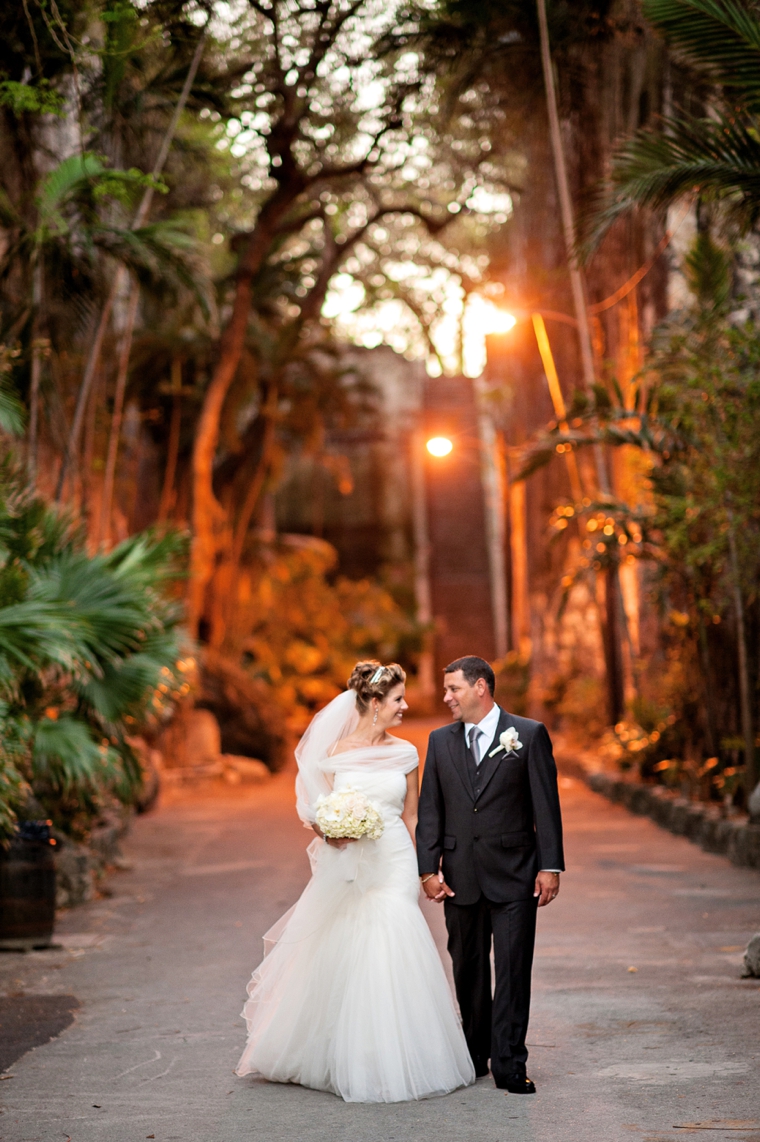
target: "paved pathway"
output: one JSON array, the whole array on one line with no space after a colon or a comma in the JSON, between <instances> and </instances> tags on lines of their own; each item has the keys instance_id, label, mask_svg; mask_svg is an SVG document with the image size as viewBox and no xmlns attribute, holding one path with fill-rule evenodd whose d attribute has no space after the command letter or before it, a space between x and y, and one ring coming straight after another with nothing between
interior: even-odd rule
<instances>
[{"instance_id":1,"label":"paved pathway","mask_svg":"<svg viewBox=\"0 0 760 1142\"><path fill-rule=\"evenodd\" d=\"M739 980L742 947L760 926L760 875L732 866L591 793L578 782L562 777L569 868L558 900L540 914L529 1068L539 1087L536 1097L505 1096L487 1079L445 1098L392 1106L349 1106L331 1095L232 1076L244 1040L240 1011L245 985L259 954L261 933L292 903L308 877L304 848L309 839L293 812L292 775L285 774L264 787L184 794L137 821L125 847L133 869L112 875L110 896L64 915L59 925L62 950L0 956L0 994L78 998L75 1022L55 1040L32 1050L8 1068L13 1078L0 1083L1 1142L163 1142L586 1142L664 1142L707 1131L706 1139L760 1142L760 980ZM441 912L426 904L436 937L442 942Z\"/></svg>"}]
</instances>

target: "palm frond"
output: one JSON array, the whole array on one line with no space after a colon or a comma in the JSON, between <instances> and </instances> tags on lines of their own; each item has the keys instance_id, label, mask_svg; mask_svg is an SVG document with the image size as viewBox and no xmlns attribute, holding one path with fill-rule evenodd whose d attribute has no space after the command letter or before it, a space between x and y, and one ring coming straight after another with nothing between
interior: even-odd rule
<instances>
[{"instance_id":1,"label":"palm frond","mask_svg":"<svg viewBox=\"0 0 760 1142\"><path fill-rule=\"evenodd\" d=\"M41 572L35 570L30 574L28 601L68 608L68 626L75 633L79 646L84 648L83 663L88 672L98 675L103 665L139 649L141 631L149 622L144 603L107 571L102 557L89 557L83 552L71 552L52 559Z\"/></svg>"},{"instance_id":2,"label":"palm frond","mask_svg":"<svg viewBox=\"0 0 760 1142\"><path fill-rule=\"evenodd\" d=\"M105 565L121 578L129 580L135 589L141 589L175 579L180 575L183 561L187 553L188 537L177 530L169 530L163 533L148 531L131 536L115 547L104 558Z\"/></svg>"},{"instance_id":3,"label":"palm frond","mask_svg":"<svg viewBox=\"0 0 760 1142\"><path fill-rule=\"evenodd\" d=\"M60 211L64 204L72 198L94 179L104 174L106 169L100 159L89 151L83 154L73 155L64 160L41 181L37 198L41 222L47 225L55 224L59 219Z\"/></svg>"},{"instance_id":4,"label":"palm frond","mask_svg":"<svg viewBox=\"0 0 760 1142\"><path fill-rule=\"evenodd\" d=\"M4 729L0 740L0 843L5 838L11 836L14 830L18 814L30 791L28 784L31 729L28 720L14 717L5 703L0 703L0 723Z\"/></svg>"},{"instance_id":5,"label":"palm frond","mask_svg":"<svg viewBox=\"0 0 760 1142\"><path fill-rule=\"evenodd\" d=\"M6 381L0 378L0 429L12 436L20 436L24 430L25 416L24 406Z\"/></svg>"},{"instance_id":6,"label":"palm frond","mask_svg":"<svg viewBox=\"0 0 760 1142\"><path fill-rule=\"evenodd\" d=\"M176 562L182 549L182 539L170 534L162 537L134 536L105 556L90 557L83 551L66 550L43 559L41 566L28 567L28 589L23 600L0 607L0 653L7 661L34 670L51 663L75 674L84 683L94 678L105 680L107 669L116 669L133 655L143 656L137 674L146 671L149 658L160 666L176 657L174 630L182 619L181 605L159 594L159 585L177 573Z\"/></svg>"},{"instance_id":7,"label":"palm frond","mask_svg":"<svg viewBox=\"0 0 760 1142\"><path fill-rule=\"evenodd\" d=\"M164 285L168 282L176 288L180 287L194 293L207 317L211 312L213 304L212 288L206 271L198 254L197 241L183 228L170 220L165 222L154 223L136 230L125 228L101 226L92 233L94 243L131 268L141 280L150 286Z\"/></svg>"},{"instance_id":8,"label":"palm frond","mask_svg":"<svg viewBox=\"0 0 760 1142\"><path fill-rule=\"evenodd\" d=\"M644 0L643 11L648 20L664 33L669 42L681 50L689 61L709 73L710 77L738 96L749 109L760 109L760 19L756 9L735 0Z\"/></svg>"},{"instance_id":9,"label":"palm frond","mask_svg":"<svg viewBox=\"0 0 760 1142\"><path fill-rule=\"evenodd\" d=\"M522 481L527 479L536 472L549 464L556 454L554 440L550 444L543 440L535 442L522 451L518 470L513 479L517 481Z\"/></svg>"},{"instance_id":10,"label":"palm frond","mask_svg":"<svg viewBox=\"0 0 760 1142\"><path fill-rule=\"evenodd\" d=\"M155 631L145 639L142 650L114 664L105 664L101 676L88 678L75 687L81 700L103 725L113 729L126 719L138 723L144 719L146 707L159 687L168 683L178 688L181 683L176 674L175 664L181 655L180 637L174 632Z\"/></svg>"},{"instance_id":11,"label":"palm frond","mask_svg":"<svg viewBox=\"0 0 760 1142\"><path fill-rule=\"evenodd\" d=\"M87 644L70 608L57 601L26 600L0 608L0 653L16 670L19 666L35 671L53 663L67 670L76 670L87 655Z\"/></svg>"},{"instance_id":12,"label":"palm frond","mask_svg":"<svg viewBox=\"0 0 760 1142\"><path fill-rule=\"evenodd\" d=\"M581 225L581 244L585 257L593 250L611 224L622 214L638 205L660 208L687 194L698 192L705 197L727 200L735 219L747 230L760 218L760 137L752 127L726 118L714 120L686 117L662 121L662 132L647 128L639 131L623 144L614 156L610 180L603 187Z\"/></svg>"},{"instance_id":13,"label":"palm frond","mask_svg":"<svg viewBox=\"0 0 760 1142\"><path fill-rule=\"evenodd\" d=\"M70 522L29 489L22 471L7 457L0 462L0 835L12 828L19 784L6 764L14 727L26 727L31 740L25 764L33 791L63 828L96 813L104 791L130 803L140 782L140 766L126 736L173 701L183 684L179 671L184 643L181 606L168 587L181 572L187 539L177 532L135 535L107 554L88 556L83 541Z\"/></svg>"},{"instance_id":14,"label":"palm frond","mask_svg":"<svg viewBox=\"0 0 760 1142\"><path fill-rule=\"evenodd\" d=\"M43 718L36 725L33 741L32 762L32 774L35 779L58 787L65 792L85 786L96 787L119 778L119 755L105 742L95 740L91 729L86 723L72 716L63 716L55 719Z\"/></svg>"}]
</instances>

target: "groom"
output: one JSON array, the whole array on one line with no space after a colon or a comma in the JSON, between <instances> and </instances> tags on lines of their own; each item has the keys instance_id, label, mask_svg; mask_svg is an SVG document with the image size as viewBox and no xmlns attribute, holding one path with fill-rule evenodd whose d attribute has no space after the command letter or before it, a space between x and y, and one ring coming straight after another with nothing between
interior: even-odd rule
<instances>
[{"instance_id":1,"label":"groom","mask_svg":"<svg viewBox=\"0 0 760 1142\"><path fill-rule=\"evenodd\" d=\"M451 663L444 671L444 699L456 722L431 733L420 794L417 842L419 873L424 891L430 900L443 901L456 989L466 1038L478 1077L488 1074L488 1060L497 1086L514 1093L535 1093L535 1086L526 1074L526 1045L537 907L550 903L559 892L559 872L564 869L561 820L556 771L549 734L542 723L507 713L494 703L495 675L487 661L468 655ZM490 952L493 940L496 987L492 998Z\"/></svg>"}]
</instances>

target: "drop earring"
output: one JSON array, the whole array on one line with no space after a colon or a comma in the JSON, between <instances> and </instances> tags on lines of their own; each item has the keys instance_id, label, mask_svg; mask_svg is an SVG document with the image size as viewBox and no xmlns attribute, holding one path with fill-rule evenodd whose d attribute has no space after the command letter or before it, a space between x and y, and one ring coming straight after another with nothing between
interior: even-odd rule
<instances>
[{"instance_id":1,"label":"drop earring","mask_svg":"<svg viewBox=\"0 0 760 1142\"><path fill-rule=\"evenodd\" d=\"M378 714L378 710L376 707L375 710L373 720L373 726L375 726L377 722Z\"/></svg>"}]
</instances>

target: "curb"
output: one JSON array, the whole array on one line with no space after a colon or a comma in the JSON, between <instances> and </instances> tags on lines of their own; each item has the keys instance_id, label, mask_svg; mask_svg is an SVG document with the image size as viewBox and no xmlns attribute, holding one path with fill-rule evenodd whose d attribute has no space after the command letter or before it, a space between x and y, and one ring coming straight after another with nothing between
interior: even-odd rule
<instances>
[{"instance_id":1,"label":"curb","mask_svg":"<svg viewBox=\"0 0 760 1142\"><path fill-rule=\"evenodd\" d=\"M616 774L588 768L579 758L568 756L558 758L563 772L582 780L595 792L607 797L610 801L624 805L632 813L649 817L660 826L677 835L684 836L708 852L724 855L736 866L760 870L760 823L751 823L748 818L729 819L722 817L717 807L693 802L668 790L662 786L650 786L622 778Z\"/></svg>"}]
</instances>

